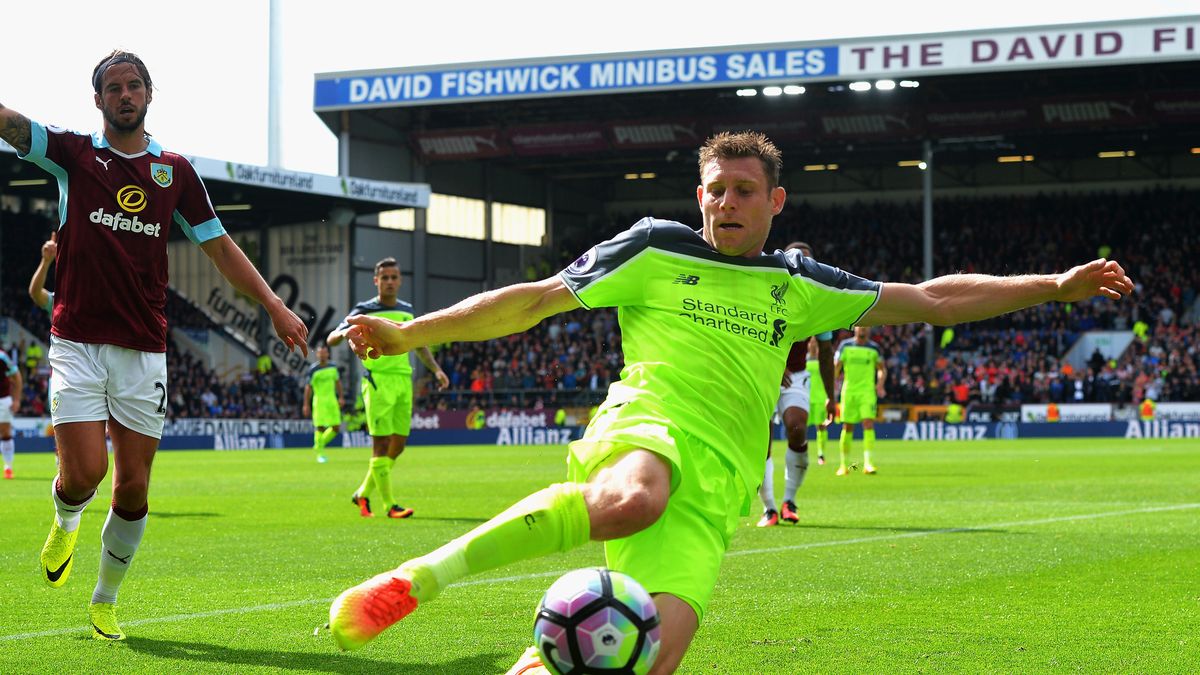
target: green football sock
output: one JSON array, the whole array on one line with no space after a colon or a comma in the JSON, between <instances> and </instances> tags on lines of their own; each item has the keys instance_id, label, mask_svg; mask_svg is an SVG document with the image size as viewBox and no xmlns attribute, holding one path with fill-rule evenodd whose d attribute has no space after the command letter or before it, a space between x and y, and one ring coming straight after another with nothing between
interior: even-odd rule
<instances>
[{"instance_id":1,"label":"green football sock","mask_svg":"<svg viewBox=\"0 0 1200 675\"><path fill-rule=\"evenodd\" d=\"M864 429L863 435L864 453L864 464L870 464L870 453L874 448L876 436L875 430L873 428L869 429Z\"/></svg>"},{"instance_id":2,"label":"green football sock","mask_svg":"<svg viewBox=\"0 0 1200 675\"><path fill-rule=\"evenodd\" d=\"M482 525L427 555L403 563L399 568L409 573L413 580L413 594L421 603L431 600L444 588L465 576L497 568L518 561L570 550L587 542L590 537L590 521L587 506L578 483L558 483L528 496Z\"/></svg>"},{"instance_id":3,"label":"green football sock","mask_svg":"<svg viewBox=\"0 0 1200 675\"><path fill-rule=\"evenodd\" d=\"M321 431L314 429L313 436L313 449L319 452L322 446L320 442L321 436Z\"/></svg>"},{"instance_id":4,"label":"green football sock","mask_svg":"<svg viewBox=\"0 0 1200 675\"><path fill-rule=\"evenodd\" d=\"M843 426L839 440L840 462L842 467L846 466L846 460L852 444L852 440L853 430Z\"/></svg>"},{"instance_id":5,"label":"green football sock","mask_svg":"<svg viewBox=\"0 0 1200 675\"><path fill-rule=\"evenodd\" d=\"M317 438L316 447L318 451L323 450L336 435L337 435L338 431L332 427L329 427L319 434Z\"/></svg>"},{"instance_id":6,"label":"green football sock","mask_svg":"<svg viewBox=\"0 0 1200 675\"><path fill-rule=\"evenodd\" d=\"M370 462L371 472L374 478L375 484L380 491L381 497L385 506L390 507L396 504L393 497L391 486L391 472L394 460L386 456L372 458Z\"/></svg>"},{"instance_id":7,"label":"green football sock","mask_svg":"<svg viewBox=\"0 0 1200 675\"><path fill-rule=\"evenodd\" d=\"M824 453L828 439L828 429L818 429L816 433L816 441L818 453L820 455L824 455Z\"/></svg>"},{"instance_id":8,"label":"green football sock","mask_svg":"<svg viewBox=\"0 0 1200 675\"><path fill-rule=\"evenodd\" d=\"M375 481L373 467L373 463L370 463L365 477L363 481L357 489L354 494L359 497L365 497L369 498L375 487ZM371 462L376 458L372 457Z\"/></svg>"}]
</instances>

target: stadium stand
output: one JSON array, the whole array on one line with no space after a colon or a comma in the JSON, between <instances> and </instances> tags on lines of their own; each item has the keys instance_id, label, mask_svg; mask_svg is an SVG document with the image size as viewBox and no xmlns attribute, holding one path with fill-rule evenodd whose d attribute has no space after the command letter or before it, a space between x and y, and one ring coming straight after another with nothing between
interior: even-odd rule
<instances>
[{"instance_id":1,"label":"stadium stand","mask_svg":"<svg viewBox=\"0 0 1200 675\"><path fill-rule=\"evenodd\" d=\"M1200 375L1195 364L1200 273L1183 260L1200 238L1200 191L1175 188L1124 192L945 198L935 201L935 274L959 271L1001 274L1022 270L1047 272L1109 252L1125 262L1140 287L1131 302L1043 306L994 320L955 327L952 340L938 349L932 363L924 363L925 325L878 329L872 337L883 346L889 371L887 402L904 404L1062 402L1111 402L1130 405L1142 400L1195 400L1200 397ZM493 341L445 345L435 355L452 381L449 392L434 392L427 377L418 383L419 406L430 408L591 406L621 370L620 330L613 310L578 311L553 318L525 333ZM788 206L777 220L769 249L799 239L813 244L818 259L868 277L890 281L916 281L920 276L920 204L914 201L818 206L805 202ZM170 342L171 417L299 418L302 387L298 379L276 372L258 378L249 372L219 375ZM48 335L49 318L29 301L24 290L50 222L44 214L6 214L5 251L28 251L30 255L6 255L3 304L6 314L36 335ZM1091 330L1134 330L1140 335L1118 360L1093 354L1086 367L1076 370L1062 359L1079 335ZM644 214L618 214L598 228L567 230L549 267L560 268L599 240L615 235ZM221 330L201 311L172 293L167 307L172 328ZM44 363L37 372L27 373L22 414L45 414L48 370ZM696 213L686 211L657 214L695 226ZM6 346L17 357L23 356L24 344Z\"/></svg>"}]
</instances>

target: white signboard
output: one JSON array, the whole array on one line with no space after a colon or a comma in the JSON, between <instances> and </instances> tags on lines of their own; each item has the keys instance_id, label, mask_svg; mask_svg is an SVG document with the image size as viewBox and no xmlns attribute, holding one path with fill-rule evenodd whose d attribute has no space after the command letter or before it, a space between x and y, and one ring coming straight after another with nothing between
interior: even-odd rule
<instances>
[{"instance_id":1,"label":"white signboard","mask_svg":"<svg viewBox=\"0 0 1200 675\"><path fill-rule=\"evenodd\" d=\"M1061 422L1107 422L1112 420L1113 412L1113 405L1105 403L1086 403L1082 404L1058 404ZM1022 404L1021 409L1020 421L1025 422L1046 422L1048 404Z\"/></svg>"}]
</instances>

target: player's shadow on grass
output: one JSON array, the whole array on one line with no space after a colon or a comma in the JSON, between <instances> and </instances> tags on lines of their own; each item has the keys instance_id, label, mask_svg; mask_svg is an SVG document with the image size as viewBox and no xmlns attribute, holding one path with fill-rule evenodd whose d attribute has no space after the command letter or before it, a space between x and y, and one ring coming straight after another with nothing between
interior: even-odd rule
<instances>
[{"instance_id":1,"label":"player's shadow on grass","mask_svg":"<svg viewBox=\"0 0 1200 675\"><path fill-rule=\"evenodd\" d=\"M154 518L204 518L223 517L224 514L212 512L180 512L158 511L151 511L150 516Z\"/></svg>"},{"instance_id":2,"label":"player's shadow on grass","mask_svg":"<svg viewBox=\"0 0 1200 675\"><path fill-rule=\"evenodd\" d=\"M245 649L201 642L184 642L131 636L126 641L129 649L164 659L205 662L229 666L266 666L281 670L347 674L372 673L383 671L419 675L432 675L446 673L481 673L497 671L496 663L502 659L502 654L482 654L439 664L397 662L384 650L376 650L373 660L351 654L280 651L249 648ZM334 649L329 641L326 648Z\"/></svg>"}]
</instances>

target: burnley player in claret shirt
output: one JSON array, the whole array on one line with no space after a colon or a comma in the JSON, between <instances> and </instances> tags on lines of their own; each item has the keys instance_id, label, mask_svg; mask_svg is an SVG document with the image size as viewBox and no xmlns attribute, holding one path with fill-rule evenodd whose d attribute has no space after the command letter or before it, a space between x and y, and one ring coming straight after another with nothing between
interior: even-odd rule
<instances>
[{"instance_id":1,"label":"burnley player in claret shirt","mask_svg":"<svg viewBox=\"0 0 1200 675\"><path fill-rule=\"evenodd\" d=\"M168 397L165 308L168 277L167 239L172 227L177 227L208 255L222 275L239 291L263 304L280 339L307 354L307 328L271 289L229 236L216 216L201 180L186 158L166 150L144 131L145 117L154 92L149 70L135 54L117 50L104 57L93 70L94 105L103 115L102 131L88 135L44 125L0 105L0 134L22 157L57 179L60 193L55 297L51 331L51 414L61 463L52 488L54 519L40 558L41 573L48 586L61 588L71 573L80 517L108 470L105 429L112 437L114 460L112 505L102 530L99 576L88 608L93 637L104 640L125 639L115 615L116 595L143 537L147 521L149 472L164 425Z\"/></svg>"}]
</instances>

